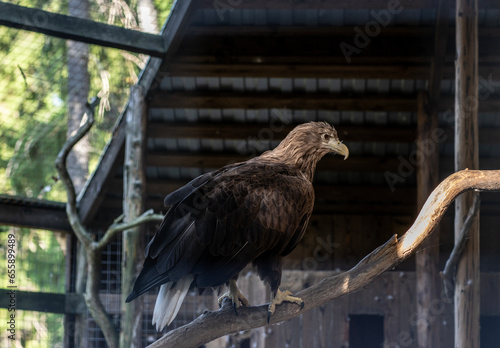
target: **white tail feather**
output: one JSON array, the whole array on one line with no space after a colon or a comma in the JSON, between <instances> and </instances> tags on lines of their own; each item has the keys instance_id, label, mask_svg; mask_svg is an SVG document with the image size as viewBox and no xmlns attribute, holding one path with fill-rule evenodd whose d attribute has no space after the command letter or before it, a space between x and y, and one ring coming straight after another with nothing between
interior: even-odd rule
<instances>
[{"instance_id":1,"label":"white tail feather","mask_svg":"<svg viewBox=\"0 0 500 348\"><path fill-rule=\"evenodd\" d=\"M156 325L157 331L161 331L164 327L169 325L174 319L179 311L183 301L188 291L193 280L193 276L189 275L177 281L173 289L171 281L161 286L156 301L153 313L152 325Z\"/></svg>"}]
</instances>

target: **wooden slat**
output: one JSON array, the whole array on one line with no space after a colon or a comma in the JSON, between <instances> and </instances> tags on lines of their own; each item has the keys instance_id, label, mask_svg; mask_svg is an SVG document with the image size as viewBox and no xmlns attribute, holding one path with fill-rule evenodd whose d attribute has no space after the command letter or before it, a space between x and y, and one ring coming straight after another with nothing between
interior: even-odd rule
<instances>
[{"instance_id":1,"label":"wooden slat","mask_svg":"<svg viewBox=\"0 0 500 348\"><path fill-rule=\"evenodd\" d=\"M107 47L117 48L139 53L160 57L166 53L165 48L164 41L162 36L119 27L80 18L53 13L38 9L25 7L8 3L0 2L0 25L8 26L24 30L28 30L45 34L65 39L69 39Z\"/></svg>"},{"instance_id":2,"label":"wooden slat","mask_svg":"<svg viewBox=\"0 0 500 348\"><path fill-rule=\"evenodd\" d=\"M416 191L414 187L403 187L399 188L393 192L386 186L354 186L314 184L316 200L325 200L343 202L367 202L371 201L376 202L412 204L416 204ZM148 185L148 196L155 197L160 201L167 194L184 185L187 182L178 180L174 181L151 181Z\"/></svg>"},{"instance_id":3,"label":"wooden slat","mask_svg":"<svg viewBox=\"0 0 500 348\"><path fill-rule=\"evenodd\" d=\"M320 63L342 65L370 63L383 65L402 64L430 63L434 56L434 34L422 29L421 35L416 35L414 30L405 36L391 35L396 31L382 29L380 35L370 41L366 47L360 48L346 57L346 46L355 48L356 31L351 27L342 34L327 35L329 29L317 36L310 36L311 32L306 30L304 35L301 34L301 27L296 27L296 31L293 36L288 33L270 35L252 36L247 34L241 35L234 34L225 36L215 35L190 35L185 37L178 50L177 62L220 63L224 64L245 63L264 64L277 63L316 64ZM481 32L479 39L479 55L481 63L497 63L500 55L500 47L491 44L491 41L500 36L500 29L487 28ZM450 65L453 61L456 49L453 39L453 31L444 35L441 41L448 40L440 49L440 53ZM232 33L231 29L227 27L227 33ZM402 33L408 30L401 28Z\"/></svg>"},{"instance_id":4,"label":"wooden slat","mask_svg":"<svg viewBox=\"0 0 500 348\"><path fill-rule=\"evenodd\" d=\"M281 108L308 110L329 110L334 111L339 110L362 111L414 111L416 107L416 97L412 95L395 95L367 94L356 96L345 94L321 93L275 93L271 92L261 93L247 93L238 92L232 93L219 91L221 92L169 92L155 93L152 98L150 106L154 108L214 108L218 109L227 108L257 109L274 108L283 109Z\"/></svg>"},{"instance_id":5,"label":"wooden slat","mask_svg":"<svg viewBox=\"0 0 500 348\"><path fill-rule=\"evenodd\" d=\"M199 122L195 123L181 122L150 122L148 125L148 138L172 138L226 139L241 140L282 140L297 124L284 125L273 121L270 123L251 123L247 124L233 123L207 123ZM366 125L362 126L350 125L335 125L340 139L347 143L352 142L384 142L413 143L416 139L416 128L411 126L386 126ZM479 134L482 144L496 144L500 143L500 129L488 127L484 127L479 129ZM454 140L454 130L450 128L445 128L442 137L446 143L452 143Z\"/></svg>"},{"instance_id":6,"label":"wooden slat","mask_svg":"<svg viewBox=\"0 0 500 348\"><path fill-rule=\"evenodd\" d=\"M312 78L316 77L327 78L352 78L375 79L379 78L384 79L424 79L428 78L429 70L427 64L406 64L398 63L387 65L363 64L329 64L325 62L314 64L309 64L305 62L293 64L289 62L277 63L230 63L226 64L222 63L190 63L186 61L185 57L179 57L176 61L171 64L168 71L171 76L203 76L208 77L212 76L227 77L263 77L286 78ZM453 68L450 64L448 71L448 76L451 76Z\"/></svg>"},{"instance_id":7,"label":"wooden slat","mask_svg":"<svg viewBox=\"0 0 500 348\"><path fill-rule=\"evenodd\" d=\"M394 62L386 64L371 64L367 62L361 62L349 64L335 64L331 62L300 62L296 63L288 61L266 63L238 62L223 63L201 62L197 61L191 62L184 56L179 56L170 66L167 73L171 76L200 76L209 77L213 76L226 77L262 77L285 78L348 78L371 79L429 79L429 62L413 63ZM498 64L485 63L481 64L479 68L480 75L486 78L491 74L498 75ZM443 78L450 79L454 77L454 67L452 62L447 62L443 69Z\"/></svg>"},{"instance_id":8,"label":"wooden slat","mask_svg":"<svg viewBox=\"0 0 500 348\"><path fill-rule=\"evenodd\" d=\"M355 34L354 30L352 26L336 26L332 25L304 26L282 25L278 26L272 25L246 25L242 24L237 26L220 24L221 25L200 25L195 23L189 27L186 33L186 37L195 36L216 36L225 37L229 36L268 37L282 37L286 36L291 37L301 36L320 37L330 37L334 36L341 37L348 37ZM426 36L430 37L434 36L435 30L434 26L395 26L384 27L379 34L379 36L401 37L419 37ZM497 33L500 35L500 30L493 28L488 28L488 34L493 35Z\"/></svg>"},{"instance_id":9,"label":"wooden slat","mask_svg":"<svg viewBox=\"0 0 500 348\"><path fill-rule=\"evenodd\" d=\"M214 153L204 153L174 152L167 153L148 153L146 162L148 166L163 167L176 167L209 168L216 169L231 163L241 162L249 159L250 157L245 155L225 153L220 154ZM396 171L400 162L396 157L387 158L381 157L352 157L344 162L341 156L331 156L327 156L320 161L317 166L318 170L355 171L363 171L367 169L372 172L391 171Z\"/></svg>"},{"instance_id":10,"label":"wooden slat","mask_svg":"<svg viewBox=\"0 0 500 348\"><path fill-rule=\"evenodd\" d=\"M21 202L15 203L2 201L0 204L0 225L7 225L31 228L44 229L57 231L72 232L72 229L68 221L64 205L59 208L40 205L24 204Z\"/></svg>"},{"instance_id":11,"label":"wooden slat","mask_svg":"<svg viewBox=\"0 0 500 348\"><path fill-rule=\"evenodd\" d=\"M362 94L332 93L300 93L296 92L288 93L264 92L230 92L220 91L214 92L210 91L188 92L175 91L167 92L156 92L152 97L150 107L155 108L194 108L217 109L272 109L311 110L346 111L358 111L413 112L417 110L416 94ZM500 97L491 97L479 101L479 111L484 112L497 112L500 108ZM442 96L440 100L439 111L453 110L454 100L453 96Z\"/></svg>"},{"instance_id":12,"label":"wooden slat","mask_svg":"<svg viewBox=\"0 0 500 348\"><path fill-rule=\"evenodd\" d=\"M28 291L22 291L10 288L0 290L3 295L0 304L0 308L9 308L9 303L11 296L15 296L15 306L16 310L24 310L50 313L69 314L80 314L86 312L86 307L82 294L68 293L63 294L57 293L34 292ZM10 292L14 290L14 293Z\"/></svg>"},{"instance_id":13,"label":"wooden slat","mask_svg":"<svg viewBox=\"0 0 500 348\"><path fill-rule=\"evenodd\" d=\"M81 196L78 202L79 213L84 225L90 222L99 208L102 201L104 199L108 184L114 172L119 165L123 163L123 149L125 137L125 122L123 117L115 130L112 138L105 149L101 157L98 167L87 183Z\"/></svg>"}]
</instances>

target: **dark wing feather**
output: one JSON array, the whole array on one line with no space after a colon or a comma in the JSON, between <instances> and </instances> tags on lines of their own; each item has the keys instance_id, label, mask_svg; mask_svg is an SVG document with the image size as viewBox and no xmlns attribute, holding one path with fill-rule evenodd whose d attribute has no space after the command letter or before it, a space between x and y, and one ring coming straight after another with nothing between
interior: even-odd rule
<instances>
[{"instance_id":1,"label":"dark wing feather","mask_svg":"<svg viewBox=\"0 0 500 348\"><path fill-rule=\"evenodd\" d=\"M302 234L313 207L314 195L311 183L297 171L282 164L260 162L256 159L243 163L227 166L218 171L202 175L165 198L165 204L172 205L158 231L147 247L144 267L134 286L134 293L139 295L159 284L158 277L164 282L177 280L188 274L193 274L195 285L201 288L219 286L233 278L249 263L264 254L280 255L296 245Z\"/></svg>"}]
</instances>

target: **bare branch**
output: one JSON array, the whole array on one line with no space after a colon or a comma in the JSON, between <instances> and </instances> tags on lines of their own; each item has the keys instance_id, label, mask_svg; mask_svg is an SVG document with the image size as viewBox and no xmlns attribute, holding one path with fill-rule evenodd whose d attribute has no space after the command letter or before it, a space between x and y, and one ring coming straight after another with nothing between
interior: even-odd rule
<instances>
[{"instance_id":1,"label":"bare branch","mask_svg":"<svg viewBox=\"0 0 500 348\"><path fill-rule=\"evenodd\" d=\"M153 210L147 211L136 219L127 223L123 223L123 215L114 220L113 224L110 226L101 240L97 242L93 241L92 237L83 225L81 221L77 210L75 189L66 167L66 160L71 150L88 132L91 128L94 122L94 109L99 103L99 99L95 98L88 106L87 118L84 123L66 142L59 153L55 163L59 176L65 187L67 195L67 199L66 210L69 222L78 239L84 246L87 256L88 264L86 289L84 295L85 302L90 313L102 331L105 337L107 345L112 348L119 348L118 330L112 320L108 315L100 299L99 292L99 287L101 256L102 249L111 241L116 234L122 231L150 221L161 221L164 215L154 214Z\"/></svg>"},{"instance_id":2,"label":"bare branch","mask_svg":"<svg viewBox=\"0 0 500 348\"><path fill-rule=\"evenodd\" d=\"M449 258L446 263L443 271L441 275L445 284L445 291L451 290L447 284L454 284L453 280L455 276L456 272L456 267L459 261L462 252L465 246L468 239L471 225L480 205L480 199L479 194L476 194L472 205L470 208L465 221L461 228L459 238L452 251Z\"/></svg>"},{"instance_id":3,"label":"bare branch","mask_svg":"<svg viewBox=\"0 0 500 348\"><path fill-rule=\"evenodd\" d=\"M86 119L84 124L69 138L67 140L61 149L56 159L55 164L59 177L64 184L67 196L66 213L67 211L68 220L79 241L87 247L91 246L93 242L90 236L82 225L78 215L76 203L76 194L73 182L66 168L66 161L69 154L73 147L88 133L94 122L94 108L99 102L99 98L94 98L90 104L87 104L88 111L86 114Z\"/></svg>"},{"instance_id":4,"label":"bare branch","mask_svg":"<svg viewBox=\"0 0 500 348\"><path fill-rule=\"evenodd\" d=\"M435 229L448 207L458 195L466 191L474 190L479 191L500 191L500 170L493 171L463 170L449 176L432 192L412 226L399 240L394 236L385 244L375 250L349 271L336 276L328 278L296 294L305 302L303 311L293 304L283 304L277 307L275 314L271 317L271 322L275 323L290 319L343 295L358 290L366 285L383 272L394 267L415 252L422 243ZM181 346L186 347L197 347L225 335L266 325L267 305L240 308L238 317L234 313L230 305L226 305L218 311L204 313L192 322L179 328L169 332L164 337L147 347L152 348Z\"/></svg>"},{"instance_id":5,"label":"bare branch","mask_svg":"<svg viewBox=\"0 0 500 348\"><path fill-rule=\"evenodd\" d=\"M151 221L161 222L164 217L162 214L155 214L153 209L150 209L137 218L132 221L126 223L120 222L123 218L123 215L116 219L113 224L109 227L104 235L101 239L97 244L96 248L101 249L105 247L114 237L118 233L123 231Z\"/></svg>"}]
</instances>

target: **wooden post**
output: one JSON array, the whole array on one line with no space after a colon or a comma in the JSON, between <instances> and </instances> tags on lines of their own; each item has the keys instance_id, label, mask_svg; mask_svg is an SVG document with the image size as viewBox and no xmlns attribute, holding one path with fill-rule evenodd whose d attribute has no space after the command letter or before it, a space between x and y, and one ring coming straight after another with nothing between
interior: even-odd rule
<instances>
[{"instance_id":1,"label":"wooden post","mask_svg":"<svg viewBox=\"0 0 500 348\"><path fill-rule=\"evenodd\" d=\"M418 347L439 347L439 329L440 321L437 314L432 311L434 301L439 298L437 283L438 283L439 243L439 229L428 237L416 255L416 301L418 320L416 324ZM418 161L419 165L417 169L417 203L419 212L433 189L439 184L439 145L432 134L438 129L436 108L427 109L428 103L426 92L420 92L418 96L418 132L417 137Z\"/></svg>"},{"instance_id":2,"label":"wooden post","mask_svg":"<svg viewBox=\"0 0 500 348\"><path fill-rule=\"evenodd\" d=\"M457 0L456 11L456 45L457 49L456 68L455 125L455 170L470 169L478 169L479 165L478 150L478 26L477 22L478 12L477 0ZM479 332L480 290L479 243L479 216L477 212L470 228L469 239L458 264L457 274L455 282L455 348L479 348L480 340ZM475 193L469 192L458 197L455 204L455 242L457 240L468 212L472 205Z\"/></svg>"},{"instance_id":3,"label":"wooden post","mask_svg":"<svg viewBox=\"0 0 500 348\"><path fill-rule=\"evenodd\" d=\"M123 208L126 223L140 216L143 210L143 198L145 190L144 159L144 139L146 117L145 112L143 92L141 86L132 86L130 94L129 103L126 113L126 130L124 172L124 193ZM130 303L125 303L125 299L132 289L133 283L142 265L143 257L143 245L140 232L140 227L136 227L123 232L122 251L122 279L121 284L122 296L120 342L120 347L141 347L141 324L143 303L141 297Z\"/></svg>"},{"instance_id":4,"label":"wooden post","mask_svg":"<svg viewBox=\"0 0 500 348\"><path fill-rule=\"evenodd\" d=\"M446 54L446 44L450 19L449 12L450 0L439 0L436 9L436 20L434 40L434 54L431 64L428 93L420 92L418 96L418 119L417 146L421 157L417 171L417 205L420 210L433 189L438 185L439 177L439 146L433 133L438 129L438 119L439 99L441 88L441 83ZM433 312L434 303L439 297L438 291L439 243L439 228L425 241L422 247L416 254L416 303L418 319L417 328L417 341L419 347L440 347L440 322L439 313Z\"/></svg>"}]
</instances>

